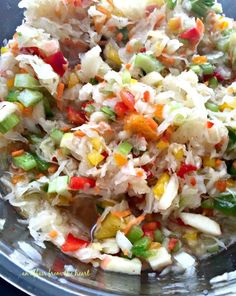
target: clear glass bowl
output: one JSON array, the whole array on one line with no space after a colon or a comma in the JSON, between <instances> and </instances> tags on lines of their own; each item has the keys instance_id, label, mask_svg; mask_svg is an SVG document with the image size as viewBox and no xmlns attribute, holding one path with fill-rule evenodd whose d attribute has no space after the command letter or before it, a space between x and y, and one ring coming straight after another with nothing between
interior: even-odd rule
<instances>
[{"instance_id":1,"label":"clear glass bowl","mask_svg":"<svg viewBox=\"0 0 236 296\"><path fill-rule=\"evenodd\" d=\"M36 246L29 234L27 227L16 221L20 218L14 209L2 201L0 201L0 219L6 219L6 223L4 229L0 234L0 275L5 279L21 289L34 295L45 296L58 295L113 295L183 295L191 293L191 295L236 295L236 273L232 272L236 267L236 246L231 246L228 250L224 251L217 255L200 262L196 268L189 273L175 275L171 274L161 277L154 273L149 274L145 273L140 276L133 276L111 273L96 269L89 265L83 264L64 255L50 244L48 244L46 249ZM17 7L18 0L10 0L8 1L1 1L0 20L1 36L1 42L6 38L11 37L14 32L15 28L22 20L22 13ZM30 243L42 256L41 262L34 262L19 248L18 241ZM226 14L232 17L236 14L236 0L226 0L221 2L224 4ZM66 275L61 273L65 265L73 266L77 271ZM229 272L223 278L212 280L211 279L217 276ZM29 275L26 271L33 268L35 272L33 275Z\"/></svg>"}]
</instances>

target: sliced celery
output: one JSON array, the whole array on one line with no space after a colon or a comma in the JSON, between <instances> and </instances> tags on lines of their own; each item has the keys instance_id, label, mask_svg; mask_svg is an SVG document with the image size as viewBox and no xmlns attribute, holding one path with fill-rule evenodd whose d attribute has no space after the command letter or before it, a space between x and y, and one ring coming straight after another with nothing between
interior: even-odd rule
<instances>
[{"instance_id":1,"label":"sliced celery","mask_svg":"<svg viewBox=\"0 0 236 296\"><path fill-rule=\"evenodd\" d=\"M6 133L16 126L20 121L19 117L15 114L12 114L10 115L1 122L0 123L0 133L4 134Z\"/></svg>"},{"instance_id":2,"label":"sliced celery","mask_svg":"<svg viewBox=\"0 0 236 296\"><path fill-rule=\"evenodd\" d=\"M6 99L7 101L12 102L17 102L19 94L20 94L20 91L18 90L10 90L10 91Z\"/></svg>"},{"instance_id":3,"label":"sliced celery","mask_svg":"<svg viewBox=\"0 0 236 296\"><path fill-rule=\"evenodd\" d=\"M15 166L21 168L26 171L28 171L36 167L37 165L37 163L34 157L30 153L26 152L25 153L19 156L15 157L13 157L13 162Z\"/></svg>"},{"instance_id":4,"label":"sliced celery","mask_svg":"<svg viewBox=\"0 0 236 296\"><path fill-rule=\"evenodd\" d=\"M212 65L209 63L204 63L206 64L202 64L201 67L204 75L208 75L213 74L214 70Z\"/></svg>"},{"instance_id":5,"label":"sliced celery","mask_svg":"<svg viewBox=\"0 0 236 296\"><path fill-rule=\"evenodd\" d=\"M34 77L29 74L16 74L14 82L14 87L19 88L37 89L41 86L40 85L38 81Z\"/></svg>"},{"instance_id":6,"label":"sliced celery","mask_svg":"<svg viewBox=\"0 0 236 296\"><path fill-rule=\"evenodd\" d=\"M140 53L136 55L135 62L135 67L141 68L145 73L149 73L155 71L159 72L165 67L153 56L148 54L142 53Z\"/></svg>"},{"instance_id":7,"label":"sliced celery","mask_svg":"<svg viewBox=\"0 0 236 296\"><path fill-rule=\"evenodd\" d=\"M37 165L37 169L40 171L47 171L50 166L50 164L37 156L38 155L34 155L34 157L36 161Z\"/></svg>"},{"instance_id":8,"label":"sliced celery","mask_svg":"<svg viewBox=\"0 0 236 296\"><path fill-rule=\"evenodd\" d=\"M18 96L18 101L22 103L25 107L29 107L34 105L39 102L39 101L43 99L43 97L42 93L38 92L39 91L34 91L26 89L25 88Z\"/></svg>"},{"instance_id":9,"label":"sliced celery","mask_svg":"<svg viewBox=\"0 0 236 296\"><path fill-rule=\"evenodd\" d=\"M116 117L116 115L114 111L109 107L107 106L103 106L100 110L108 116L108 118L114 121Z\"/></svg>"}]
</instances>

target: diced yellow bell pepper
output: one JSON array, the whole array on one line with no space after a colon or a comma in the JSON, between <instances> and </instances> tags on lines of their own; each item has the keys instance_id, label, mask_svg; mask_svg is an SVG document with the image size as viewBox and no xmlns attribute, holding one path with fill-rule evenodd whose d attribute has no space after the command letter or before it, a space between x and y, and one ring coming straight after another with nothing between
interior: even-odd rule
<instances>
[{"instance_id":1,"label":"diced yellow bell pepper","mask_svg":"<svg viewBox=\"0 0 236 296\"><path fill-rule=\"evenodd\" d=\"M205 167L209 167L214 168L216 167L216 160L213 158L208 157L204 157L203 160L203 164Z\"/></svg>"},{"instance_id":2,"label":"diced yellow bell pepper","mask_svg":"<svg viewBox=\"0 0 236 296\"><path fill-rule=\"evenodd\" d=\"M177 160L182 160L184 155L184 152L182 148L176 151L174 151L174 155Z\"/></svg>"},{"instance_id":3,"label":"diced yellow bell pepper","mask_svg":"<svg viewBox=\"0 0 236 296\"><path fill-rule=\"evenodd\" d=\"M87 155L89 161L93 166L97 166L102 160L103 162L104 156L100 154L100 153L95 150L94 150Z\"/></svg>"},{"instance_id":4,"label":"diced yellow bell pepper","mask_svg":"<svg viewBox=\"0 0 236 296\"><path fill-rule=\"evenodd\" d=\"M158 180L156 184L153 188L153 192L156 199L160 199L160 197L164 194L166 185L167 185L170 179L170 177L167 173L163 173L159 179Z\"/></svg>"},{"instance_id":5,"label":"diced yellow bell pepper","mask_svg":"<svg viewBox=\"0 0 236 296\"><path fill-rule=\"evenodd\" d=\"M1 47L1 54L7 53L9 50L7 47Z\"/></svg>"},{"instance_id":6,"label":"diced yellow bell pepper","mask_svg":"<svg viewBox=\"0 0 236 296\"><path fill-rule=\"evenodd\" d=\"M98 151L102 150L103 146L103 144L102 144L100 139L97 137L93 137L95 138L91 138L90 141L93 146L94 149Z\"/></svg>"},{"instance_id":7,"label":"diced yellow bell pepper","mask_svg":"<svg viewBox=\"0 0 236 296\"><path fill-rule=\"evenodd\" d=\"M136 84L137 82L137 80L135 79L131 79L131 84Z\"/></svg>"},{"instance_id":8,"label":"diced yellow bell pepper","mask_svg":"<svg viewBox=\"0 0 236 296\"><path fill-rule=\"evenodd\" d=\"M125 227L125 223L124 222L123 223L121 218L115 216L110 213L102 222L100 227L95 231L94 235L96 239L103 239L115 237L117 231L122 229Z\"/></svg>"},{"instance_id":9,"label":"diced yellow bell pepper","mask_svg":"<svg viewBox=\"0 0 236 296\"><path fill-rule=\"evenodd\" d=\"M176 32L180 30L181 26L181 18L179 17L173 17L175 18L171 18L168 22L168 30L172 32Z\"/></svg>"},{"instance_id":10,"label":"diced yellow bell pepper","mask_svg":"<svg viewBox=\"0 0 236 296\"><path fill-rule=\"evenodd\" d=\"M105 54L106 56L108 60L109 60L113 63L119 66L123 63L122 62L120 58L117 50L109 43L106 45Z\"/></svg>"},{"instance_id":11,"label":"diced yellow bell pepper","mask_svg":"<svg viewBox=\"0 0 236 296\"><path fill-rule=\"evenodd\" d=\"M183 239L184 238L189 241L190 240L197 240L197 237L198 235L196 231L192 231L190 232L191 231L187 232L183 235Z\"/></svg>"},{"instance_id":12,"label":"diced yellow bell pepper","mask_svg":"<svg viewBox=\"0 0 236 296\"><path fill-rule=\"evenodd\" d=\"M230 109L231 110L235 108L231 107L228 103L224 103L218 107L221 109L219 110L223 112L225 109Z\"/></svg>"},{"instance_id":13,"label":"diced yellow bell pepper","mask_svg":"<svg viewBox=\"0 0 236 296\"><path fill-rule=\"evenodd\" d=\"M169 147L169 142L162 139L159 141L158 141L157 145L156 145L158 149L162 151L163 150Z\"/></svg>"},{"instance_id":14,"label":"diced yellow bell pepper","mask_svg":"<svg viewBox=\"0 0 236 296\"><path fill-rule=\"evenodd\" d=\"M72 88L79 83L79 79L77 75L75 73L71 73L69 77L68 86L68 88Z\"/></svg>"},{"instance_id":15,"label":"diced yellow bell pepper","mask_svg":"<svg viewBox=\"0 0 236 296\"><path fill-rule=\"evenodd\" d=\"M152 242L149 248L150 249L158 249L163 245L160 243L156 242Z\"/></svg>"},{"instance_id":16,"label":"diced yellow bell pepper","mask_svg":"<svg viewBox=\"0 0 236 296\"><path fill-rule=\"evenodd\" d=\"M121 167L127 164L128 161L126 156L123 155L119 153L115 153L114 155L114 159L117 165L117 166Z\"/></svg>"}]
</instances>

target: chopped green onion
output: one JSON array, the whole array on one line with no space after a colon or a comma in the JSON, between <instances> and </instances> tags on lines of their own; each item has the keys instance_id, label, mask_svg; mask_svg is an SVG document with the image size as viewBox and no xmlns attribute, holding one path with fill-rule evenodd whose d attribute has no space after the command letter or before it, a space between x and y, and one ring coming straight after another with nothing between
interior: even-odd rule
<instances>
[{"instance_id":1,"label":"chopped green onion","mask_svg":"<svg viewBox=\"0 0 236 296\"><path fill-rule=\"evenodd\" d=\"M166 0L167 4L167 7L171 10L172 10L176 7L177 3L177 0Z\"/></svg>"},{"instance_id":2,"label":"chopped green onion","mask_svg":"<svg viewBox=\"0 0 236 296\"><path fill-rule=\"evenodd\" d=\"M34 134L30 134L32 135L28 135L30 136L28 137L31 143L34 144L40 144L42 142L42 138L39 136Z\"/></svg>"},{"instance_id":3,"label":"chopped green onion","mask_svg":"<svg viewBox=\"0 0 236 296\"><path fill-rule=\"evenodd\" d=\"M60 176L56 178L53 181L49 182L48 193L57 193L61 195L67 196L69 193L68 189L69 177L67 176Z\"/></svg>"},{"instance_id":4,"label":"chopped green onion","mask_svg":"<svg viewBox=\"0 0 236 296\"><path fill-rule=\"evenodd\" d=\"M108 116L108 118L114 121L116 117L116 115L114 111L109 107L107 106L103 106L100 110Z\"/></svg>"},{"instance_id":5,"label":"chopped green onion","mask_svg":"<svg viewBox=\"0 0 236 296\"><path fill-rule=\"evenodd\" d=\"M211 110L213 112L218 112L219 110L219 106L216 104L209 102L208 101L205 105L207 109Z\"/></svg>"},{"instance_id":6,"label":"chopped green onion","mask_svg":"<svg viewBox=\"0 0 236 296\"><path fill-rule=\"evenodd\" d=\"M217 253L219 250L219 245L215 244L216 245L208 246L207 248L207 252L212 253Z\"/></svg>"},{"instance_id":7,"label":"chopped green onion","mask_svg":"<svg viewBox=\"0 0 236 296\"><path fill-rule=\"evenodd\" d=\"M201 207L205 209L213 209L214 207L214 201L211 199L207 199L205 200L201 203Z\"/></svg>"},{"instance_id":8,"label":"chopped green onion","mask_svg":"<svg viewBox=\"0 0 236 296\"><path fill-rule=\"evenodd\" d=\"M131 81L131 76L130 72L126 69L125 69L122 74L122 83L125 84L129 84Z\"/></svg>"},{"instance_id":9,"label":"chopped green onion","mask_svg":"<svg viewBox=\"0 0 236 296\"><path fill-rule=\"evenodd\" d=\"M190 69L198 75L201 76L203 72L202 69L199 65L192 65L191 64Z\"/></svg>"},{"instance_id":10,"label":"chopped green onion","mask_svg":"<svg viewBox=\"0 0 236 296\"><path fill-rule=\"evenodd\" d=\"M130 143L126 142L122 142L124 143L119 144L118 148L117 148L120 153L124 155L128 155L131 151L133 147Z\"/></svg>"},{"instance_id":11,"label":"chopped green onion","mask_svg":"<svg viewBox=\"0 0 236 296\"><path fill-rule=\"evenodd\" d=\"M29 74L16 74L14 82L14 87L19 88L37 89L41 86L40 85L38 81L34 77Z\"/></svg>"},{"instance_id":12,"label":"chopped green onion","mask_svg":"<svg viewBox=\"0 0 236 296\"><path fill-rule=\"evenodd\" d=\"M213 6L215 2L215 0L190 0L191 6L191 10L196 16L201 17L205 17L207 14L209 10L209 8Z\"/></svg>"},{"instance_id":13,"label":"chopped green onion","mask_svg":"<svg viewBox=\"0 0 236 296\"><path fill-rule=\"evenodd\" d=\"M135 67L141 68L145 73L149 73L155 71L160 72L164 67L153 55L149 55L144 53L140 53L136 55L135 62L134 61Z\"/></svg>"},{"instance_id":14,"label":"chopped green onion","mask_svg":"<svg viewBox=\"0 0 236 296\"><path fill-rule=\"evenodd\" d=\"M94 105L90 104L86 106L84 110L85 110L85 112L90 114L94 112L96 110Z\"/></svg>"},{"instance_id":15,"label":"chopped green onion","mask_svg":"<svg viewBox=\"0 0 236 296\"><path fill-rule=\"evenodd\" d=\"M4 134L6 133L15 127L20 121L19 117L15 114L11 114L1 122L0 123L0 133Z\"/></svg>"},{"instance_id":16,"label":"chopped green onion","mask_svg":"<svg viewBox=\"0 0 236 296\"><path fill-rule=\"evenodd\" d=\"M218 81L216 77L212 77L208 82L209 82L209 86L214 89L217 88L218 84L219 85Z\"/></svg>"},{"instance_id":17,"label":"chopped green onion","mask_svg":"<svg viewBox=\"0 0 236 296\"><path fill-rule=\"evenodd\" d=\"M158 229L157 228L154 232L154 241L157 242L162 243L164 239L163 233Z\"/></svg>"},{"instance_id":18,"label":"chopped green onion","mask_svg":"<svg viewBox=\"0 0 236 296\"><path fill-rule=\"evenodd\" d=\"M140 226L133 226L130 230L127 235L127 237L130 241L132 243L136 242L137 240L141 239L141 238L143 235L143 231Z\"/></svg>"},{"instance_id":19,"label":"chopped green onion","mask_svg":"<svg viewBox=\"0 0 236 296\"><path fill-rule=\"evenodd\" d=\"M63 137L64 133L61 131L57 129L55 129L50 133L50 137L52 138L56 145L60 145L62 137Z\"/></svg>"},{"instance_id":20,"label":"chopped green onion","mask_svg":"<svg viewBox=\"0 0 236 296\"><path fill-rule=\"evenodd\" d=\"M96 85L99 83L97 79L95 78L91 78L89 82L91 83L89 84Z\"/></svg>"},{"instance_id":21,"label":"chopped green onion","mask_svg":"<svg viewBox=\"0 0 236 296\"><path fill-rule=\"evenodd\" d=\"M18 97L20 93L20 91L18 90L10 90L10 91L6 99L7 101L12 102L16 102L18 101Z\"/></svg>"},{"instance_id":22,"label":"chopped green onion","mask_svg":"<svg viewBox=\"0 0 236 296\"><path fill-rule=\"evenodd\" d=\"M208 75L213 74L214 70L212 65L209 63L204 63L206 64L202 64L201 67L204 75Z\"/></svg>"},{"instance_id":23,"label":"chopped green onion","mask_svg":"<svg viewBox=\"0 0 236 296\"><path fill-rule=\"evenodd\" d=\"M43 96L41 92L25 89L20 93L18 97L18 101L22 103L25 107L29 107L34 105L43 99Z\"/></svg>"},{"instance_id":24,"label":"chopped green onion","mask_svg":"<svg viewBox=\"0 0 236 296\"><path fill-rule=\"evenodd\" d=\"M27 152L25 152L25 153L19 156L13 157L13 162L15 166L21 168L25 171L28 171L36 167L37 165L37 163L34 157L34 156Z\"/></svg>"},{"instance_id":25,"label":"chopped green onion","mask_svg":"<svg viewBox=\"0 0 236 296\"><path fill-rule=\"evenodd\" d=\"M33 155L36 161L37 165L37 166L36 168L40 171L47 171L50 166L51 165L47 162L43 160L36 155Z\"/></svg>"},{"instance_id":26,"label":"chopped green onion","mask_svg":"<svg viewBox=\"0 0 236 296\"><path fill-rule=\"evenodd\" d=\"M53 113L51 109L50 102L50 97L48 96L44 96L43 98L43 102L45 114L47 118L49 118L53 117Z\"/></svg>"}]
</instances>

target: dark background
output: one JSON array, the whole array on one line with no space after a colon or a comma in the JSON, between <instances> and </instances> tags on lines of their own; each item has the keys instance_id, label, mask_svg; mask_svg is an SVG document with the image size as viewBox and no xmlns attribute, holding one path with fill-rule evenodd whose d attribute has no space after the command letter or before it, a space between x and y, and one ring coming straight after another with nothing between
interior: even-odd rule
<instances>
[{"instance_id":1,"label":"dark background","mask_svg":"<svg viewBox=\"0 0 236 296\"><path fill-rule=\"evenodd\" d=\"M6 38L7 38L11 37L13 33L12 28L16 27L19 23L19 20L22 18L17 7L17 2L18 4L19 0L0 0L1 7L0 12L0 28L1 32L0 39L0 43ZM26 294L22 292L5 281L1 279L0 280L0 285L1 295L16 296L25 296ZM233 17L236 13L232 7L236 0L221 0L223 1L218 1L222 3L223 3L224 9L225 14L230 17ZM9 10L10 10L13 17L9 20L11 24L10 27L6 21L6 17L5 16Z\"/></svg>"}]
</instances>

